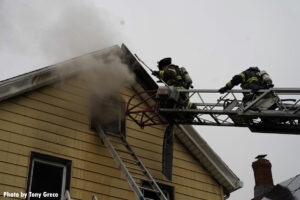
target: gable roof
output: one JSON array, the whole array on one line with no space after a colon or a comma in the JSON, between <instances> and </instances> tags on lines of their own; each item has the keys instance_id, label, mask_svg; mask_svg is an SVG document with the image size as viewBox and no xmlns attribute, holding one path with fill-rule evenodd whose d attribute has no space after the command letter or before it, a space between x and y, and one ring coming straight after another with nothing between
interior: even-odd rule
<instances>
[{"instance_id":1,"label":"gable roof","mask_svg":"<svg viewBox=\"0 0 300 200\"><path fill-rule=\"evenodd\" d=\"M116 45L106 49L94 52L68 60L64 62L53 65L18 76L0 82L0 102L4 100L36 89L53 83L63 78L70 76L83 70L81 67L76 65L76 60L82 59L87 56L96 55L102 55L111 51L123 51L122 59L136 75L136 81L141 85L144 90L159 88L156 83L132 54L127 47L123 44L121 48ZM244 185L240 180L211 148L192 126L187 126L179 125L175 131L175 134L194 156L199 161L224 188L226 193L230 193L242 187ZM57 69L63 67L64 69L64 74L57 73Z\"/></svg>"}]
</instances>

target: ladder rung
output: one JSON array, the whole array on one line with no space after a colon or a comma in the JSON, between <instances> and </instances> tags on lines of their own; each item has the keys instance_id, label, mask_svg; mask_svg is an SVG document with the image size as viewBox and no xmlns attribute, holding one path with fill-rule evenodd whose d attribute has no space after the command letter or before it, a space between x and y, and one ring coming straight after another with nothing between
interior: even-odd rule
<instances>
[{"instance_id":1,"label":"ladder rung","mask_svg":"<svg viewBox=\"0 0 300 200\"><path fill-rule=\"evenodd\" d=\"M133 178L138 179L149 182L152 182L152 180L139 177L133 176L132 175Z\"/></svg>"},{"instance_id":2,"label":"ladder rung","mask_svg":"<svg viewBox=\"0 0 300 200\"><path fill-rule=\"evenodd\" d=\"M133 152L130 152L130 151L117 148L113 148L117 151L118 151L130 154L131 154L132 156Z\"/></svg>"},{"instance_id":3,"label":"ladder rung","mask_svg":"<svg viewBox=\"0 0 300 200\"><path fill-rule=\"evenodd\" d=\"M125 145L126 147L127 145L128 144L122 141L111 139L110 138L110 142L112 142Z\"/></svg>"},{"instance_id":4,"label":"ladder rung","mask_svg":"<svg viewBox=\"0 0 300 200\"><path fill-rule=\"evenodd\" d=\"M124 160L130 161L135 163L139 163L139 161L131 159L124 157L120 156L121 159Z\"/></svg>"},{"instance_id":5,"label":"ladder rung","mask_svg":"<svg viewBox=\"0 0 300 200\"><path fill-rule=\"evenodd\" d=\"M149 191L157 193L161 193L159 191L151 189L152 188L139 187L140 189Z\"/></svg>"},{"instance_id":6,"label":"ladder rung","mask_svg":"<svg viewBox=\"0 0 300 200\"><path fill-rule=\"evenodd\" d=\"M105 132L105 134L111 136L121 138L123 137L119 134L117 134L110 132Z\"/></svg>"},{"instance_id":7,"label":"ladder rung","mask_svg":"<svg viewBox=\"0 0 300 200\"><path fill-rule=\"evenodd\" d=\"M120 167L123 174L131 186L136 195L142 199L149 200L153 200L155 199L147 198L143 198L141 191L148 191L156 193L160 198L164 197L163 192L162 194L160 190L157 186L155 182L145 168L142 163L135 154L128 143L126 142L125 137L126 136L116 134L111 132L106 132L100 129L101 130L97 130L100 137L104 143L105 145L109 150L118 166ZM147 181L153 189L144 187L140 187L135 183L136 179ZM128 170L130 169L135 170L143 172L143 175L139 173L133 172L135 173L139 176L143 176L146 178L135 177L137 176L132 176ZM121 149L113 146L111 142L119 143L125 145L126 149ZM118 155L118 152L124 152L129 154L132 155L131 157L127 156L123 157L123 156ZM112 138L107 136L111 136L120 138L120 141L116 138ZM127 166L124 164L132 165L134 167Z\"/></svg>"},{"instance_id":8,"label":"ladder rung","mask_svg":"<svg viewBox=\"0 0 300 200\"><path fill-rule=\"evenodd\" d=\"M143 169L131 167L129 166L125 166L129 169L131 169L144 172L144 173L147 172L143 170Z\"/></svg>"}]
</instances>

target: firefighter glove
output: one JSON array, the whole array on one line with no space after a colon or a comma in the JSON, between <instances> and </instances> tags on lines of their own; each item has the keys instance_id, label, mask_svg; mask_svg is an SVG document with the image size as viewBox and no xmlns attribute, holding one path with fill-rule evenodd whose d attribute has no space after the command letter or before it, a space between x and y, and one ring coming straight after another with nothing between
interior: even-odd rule
<instances>
[{"instance_id":1,"label":"firefighter glove","mask_svg":"<svg viewBox=\"0 0 300 200\"><path fill-rule=\"evenodd\" d=\"M152 71L152 75L153 75L157 77L159 77L159 71Z\"/></svg>"},{"instance_id":2,"label":"firefighter glove","mask_svg":"<svg viewBox=\"0 0 300 200\"><path fill-rule=\"evenodd\" d=\"M255 94L255 92L256 94L258 90L261 89L259 86L252 86L251 91L251 93Z\"/></svg>"},{"instance_id":3,"label":"firefighter glove","mask_svg":"<svg viewBox=\"0 0 300 200\"><path fill-rule=\"evenodd\" d=\"M223 87L218 90L218 92L222 94L229 90L230 89L227 85Z\"/></svg>"}]
</instances>

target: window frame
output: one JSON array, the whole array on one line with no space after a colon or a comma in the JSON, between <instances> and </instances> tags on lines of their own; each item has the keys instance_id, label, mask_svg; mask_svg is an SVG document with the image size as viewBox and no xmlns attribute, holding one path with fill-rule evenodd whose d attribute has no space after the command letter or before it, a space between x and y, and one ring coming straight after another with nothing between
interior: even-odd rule
<instances>
[{"instance_id":1,"label":"window frame","mask_svg":"<svg viewBox=\"0 0 300 200\"><path fill-rule=\"evenodd\" d=\"M70 190L71 174L71 169L72 161L70 160L65 159L36 152L31 152L30 159L30 163L28 172L27 183L27 193L28 195L31 190L32 181L33 175L33 171L35 162L39 162L44 164L48 164L52 166L62 167L63 169L62 191L61 198L64 199L64 194L66 190ZM26 200L30 200L30 198L27 194Z\"/></svg>"},{"instance_id":2,"label":"window frame","mask_svg":"<svg viewBox=\"0 0 300 200\"><path fill-rule=\"evenodd\" d=\"M126 104L125 102L122 98L120 102L120 111L118 117L119 118L115 120L110 123L101 125L104 131L111 132L111 133L120 134L126 137L126 114L125 116ZM92 109L91 113L90 114L90 129L94 131L96 130L97 122L98 124L97 117L94 116L95 113L93 112L94 110L94 106L97 106L97 102L102 103L102 106L106 104L108 105L111 104L106 102L109 102L109 98L105 100L101 100L95 99L91 101L93 101L91 109ZM112 126L113 123L117 123L116 124L118 130L117 131L113 130L110 130L109 127ZM101 107L100 105L99 107Z\"/></svg>"},{"instance_id":3,"label":"window frame","mask_svg":"<svg viewBox=\"0 0 300 200\"><path fill-rule=\"evenodd\" d=\"M165 195L165 191L167 191L170 197L171 198L167 200L175 200L175 187L170 185L164 184L157 182L157 184ZM142 186L148 188L149 188L149 182L147 181L142 181ZM147 196L146 198L148 198Z\"/></svg>"}]
</instances>

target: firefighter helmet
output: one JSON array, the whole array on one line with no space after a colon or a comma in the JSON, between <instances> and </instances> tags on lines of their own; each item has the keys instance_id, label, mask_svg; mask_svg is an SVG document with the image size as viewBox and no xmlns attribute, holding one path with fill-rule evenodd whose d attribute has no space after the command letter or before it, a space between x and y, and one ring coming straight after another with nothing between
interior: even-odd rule
<instances>
[{"instance_id":1,"label":"firefighter helmet","mask_svg":"<svg viewBox=\"0 0 300 200\"><path fill-rule=\"evenodd\" d=\"M247 70L247 71L251 71L260 72L260 69L256 66L250 66Z\"/></svg>"},{"instance_id":2,"label":"firefighter helmet","mask_svg":"<svg viewBox=\"0 0 300 200\"><path fill-rule=\"evenodd\" d=\"M162 70L162 67L168 65L170 65L172 63L172 59L169 57L165 58L164 58L159 61L158 62L158 66L159 70Z\"/></svg>"}]
</instances>

